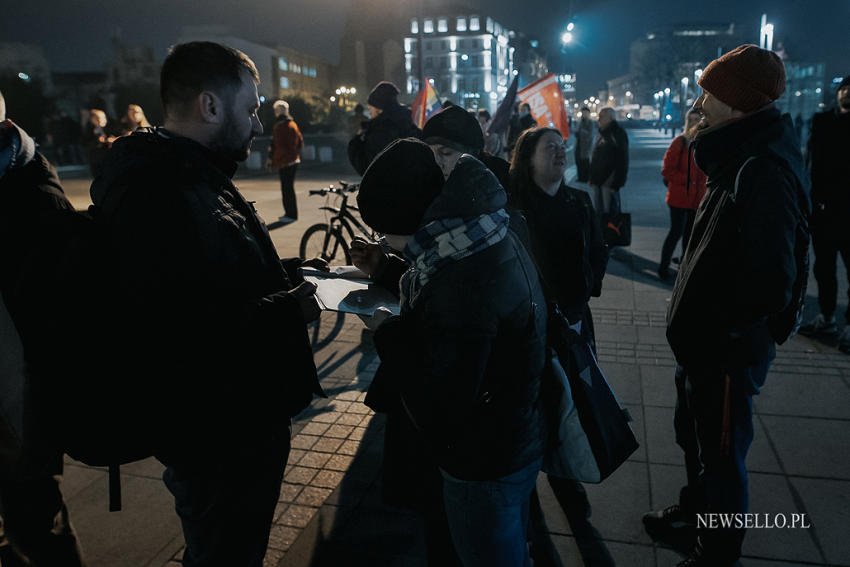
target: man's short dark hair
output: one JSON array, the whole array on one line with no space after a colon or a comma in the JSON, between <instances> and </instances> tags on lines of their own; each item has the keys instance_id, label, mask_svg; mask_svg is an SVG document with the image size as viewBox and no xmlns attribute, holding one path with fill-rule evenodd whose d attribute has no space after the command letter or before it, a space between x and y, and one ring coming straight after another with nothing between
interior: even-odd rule
<instances>
[{"instance_id":1,"label":"man's short dark hair","mask_svg":"<svg viewBox=\"0 0 850 567\"><path fill-rule=\"evenodd\" d=\"M173 110L189 103L202 92L208 90L224 96L231 96L241 84L241 71L247 71L256 84L260 82L258 71L249 57L240 51L224 45L212 42L191 42L172 46L162 66L160 92L162 103L166 116Z\"/></svg>"},{"instance_id":2,"label":"man's short dark hair","mask_svg":"<svg viewBox=\"0 0 850 567\"><path fill-rule=\"evenodd\" d=\"M491 116L489 112L485 109L479 109L478 111L478 115L479 117L483 117L487 120L491 120Z\"/></svg>"}]
</instances>

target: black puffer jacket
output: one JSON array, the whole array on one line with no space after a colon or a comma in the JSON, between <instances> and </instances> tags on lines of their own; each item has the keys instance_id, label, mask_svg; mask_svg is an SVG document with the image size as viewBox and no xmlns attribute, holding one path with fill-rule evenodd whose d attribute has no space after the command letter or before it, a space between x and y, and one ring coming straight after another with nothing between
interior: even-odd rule
<instances>
[{"instance_id":1,"label":"black puffer jacket","mask_svg":"<svg viewBox=\"0 0 850 567\"><path fill-rule=\"evenodd\" d=\"M413 124L409 108L397 105L386 110L374 118L363 123L363 132L350 140L348 147L348 154L350 162L358 174L362 175L377 155L393 141L397 139L409 137L420 137L421 131Z\"/></svg>"},{"instance_id":2,"label":"black puffer jacket","mask_svg":"<svg viewBox=\"0 0 850 567\"><path fill-rule=\"evenodd\" d=\"M669 312L667 337L680 364L718 368L750 365L771 357L774 345L767 322L767 317L781 311L790 303L792 287L797 274L794 248L799 220L809 215L809 188L796 136L789 116L770 108L699 136L695 143L695 161L708 178L707 192L698 209L688 249L676 282ZM737 194L732 197L739 170L740 174Z\"/></svg>"},{"instance_id":3,"label":"black puffer jacket","mask_svg":"<svg viewBox=\"0 0 850 567\"><path fill-rule=\"evenodd\" d=\"M247 440L288 426L288 417L309 403L312 392L321 395L306 329L297 300L287 292L294 286L280 262L265 225L230 180L237 164L219 157L200 144L161 130L139 131L116 142L91 192L93 202L102 212L116 247L120 286L124 294L126 317L134 323L127 339L150 347L151 357L141 357L130 370L145 375L152 388L161 388L162 418L169 440L159 453L167 460L192 459L192 452L214 456L224 448L244 445Z\"/></svg>"},{"instance_id":4,"label":"black puffer jacket","mask_svg":"<svg viewBox=\"0 0 850 567\"><path fill-rule=\"evenodd\" d=\"M532 262L511 230L501 242L447 266L432 276L413 302L402 305L402 315L386 321L375 334L375 344L387 374L402 377L403 399L441 467L456 477L473 480L493 479L515 472L543 454L543 419L540 403L540 376L543 368L546 318L544 300ZM475 158L463 155L447 181L443 191L427 210L423 224L435 219L473 216L494 212L506 205L506 195L494 176ZM407 272L401 286L406 289L413 272Z\"/></svg>"},{"instance_id":5,"label":"black puffer jacket","mask_svg":"<svg viewBox=\"0 0 850 567\"><path fill-rule=\"evenodd\" d=\"M616 121L612 121L605 129L599 131L592 153L591 162L590 185L603 186L610 179L610 187L614 189L620 189L626 182L629 163L629 146L627 134Z\"/></svg>"}]
</instances>

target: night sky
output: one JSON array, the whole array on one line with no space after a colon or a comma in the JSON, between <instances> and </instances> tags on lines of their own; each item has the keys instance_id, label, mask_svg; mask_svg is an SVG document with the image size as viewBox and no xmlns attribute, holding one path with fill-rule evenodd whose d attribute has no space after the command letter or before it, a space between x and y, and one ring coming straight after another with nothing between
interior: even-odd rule
<instances>
[{"instance_id":1,"label":"night sky","mask_svg":"<svg viewBox=\"0 0 850 567\"><path fill-rule=\"evenodd\" d=\"M572 0L577 39L565 55L558 55L557 36L567 21L570 2L549 0L460 0L460 4L494 18L505 26L539 38L542 44L579 74L579 94L586 96L603 88L605 80L628 72L629 42L655 28L675 23L736 23L750 27L755 43L760 16L764 11L776 28L776 40L784 40L790 59L827 62L828 77L850 74L850 1L846 0L704 0L700 1ZM110 51L110 39L115 28L120 28L122 39L128 43L152 45L158 58L163 58L169 45L175 42L183 25L227 25L235 35L254 40L279 43L317 54L335 64L339 57L339 41L348 12L354 4L368 6L369 0L172 0L127 1L19 0L0 17L0 38L4 41L22 41L42 45L53 70L101 70ZM458 1L423 0L426 13L445 4L458 5Z\"/></svg>"}]
</instances>

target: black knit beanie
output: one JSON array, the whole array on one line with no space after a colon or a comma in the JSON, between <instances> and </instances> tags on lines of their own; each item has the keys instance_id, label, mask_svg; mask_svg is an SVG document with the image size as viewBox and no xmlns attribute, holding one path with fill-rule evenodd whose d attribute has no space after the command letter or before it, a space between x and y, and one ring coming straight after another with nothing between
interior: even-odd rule
<instances>
[{"instance_id":1,"label":"black knit beanie","mask_svg":"<svg viewBox=\"0 0 850 567\"><path fill-rule=\"evenodd\" d=\"M442 144L467 153L476 154L484 148L484 139L479 122L470 112L458 106L451 106L439 112L428 120L423 128L422 139L428 144Z\"/></svg>"},{"instance_id":2,"label":"black knit beanie","mask_svg":"<svg viewBox=\"0 0 850 567\"><path fill-rule=\"evenodd\" d=\"M428 206L442 190L444 178L431 150L427 145L417 139L405 138L394 141L376 157L365 172L361 182L357 199L362 219L377 232L396 235L411 235L417 230Z\"/></svg>"},{"instance_id":3,"label":"black knit beanie","mask_svg":"<svg viewBox=\"0 0 850 567\"><path fill-rule=\"evenodd\" d=\"M371 91L367 100L368 104L373 106L382 110L386 110L398 104L397 97L400 92L398 88L393 83L386 81L381 81Z\"/></svg>"}]
</instances>

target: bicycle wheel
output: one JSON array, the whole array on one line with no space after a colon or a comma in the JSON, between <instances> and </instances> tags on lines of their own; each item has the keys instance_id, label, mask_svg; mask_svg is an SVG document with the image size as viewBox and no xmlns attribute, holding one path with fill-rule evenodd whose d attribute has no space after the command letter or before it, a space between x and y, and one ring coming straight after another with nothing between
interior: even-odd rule
<instances>
[{"instance_id":1,"label":"bicycle wheel","mask_svg":"<svg viewBox=\"0 0 850 567\"><path fill-rule=\"evenodd\" d=\"M317 257L322 258L332 265L335 261L342 264L349 265L351 261L347 243L334 232L330 230L326 223L319 223L308 228L302 237L299 249L300 257L307 259Z\"/></svg>"}]
</instances>

